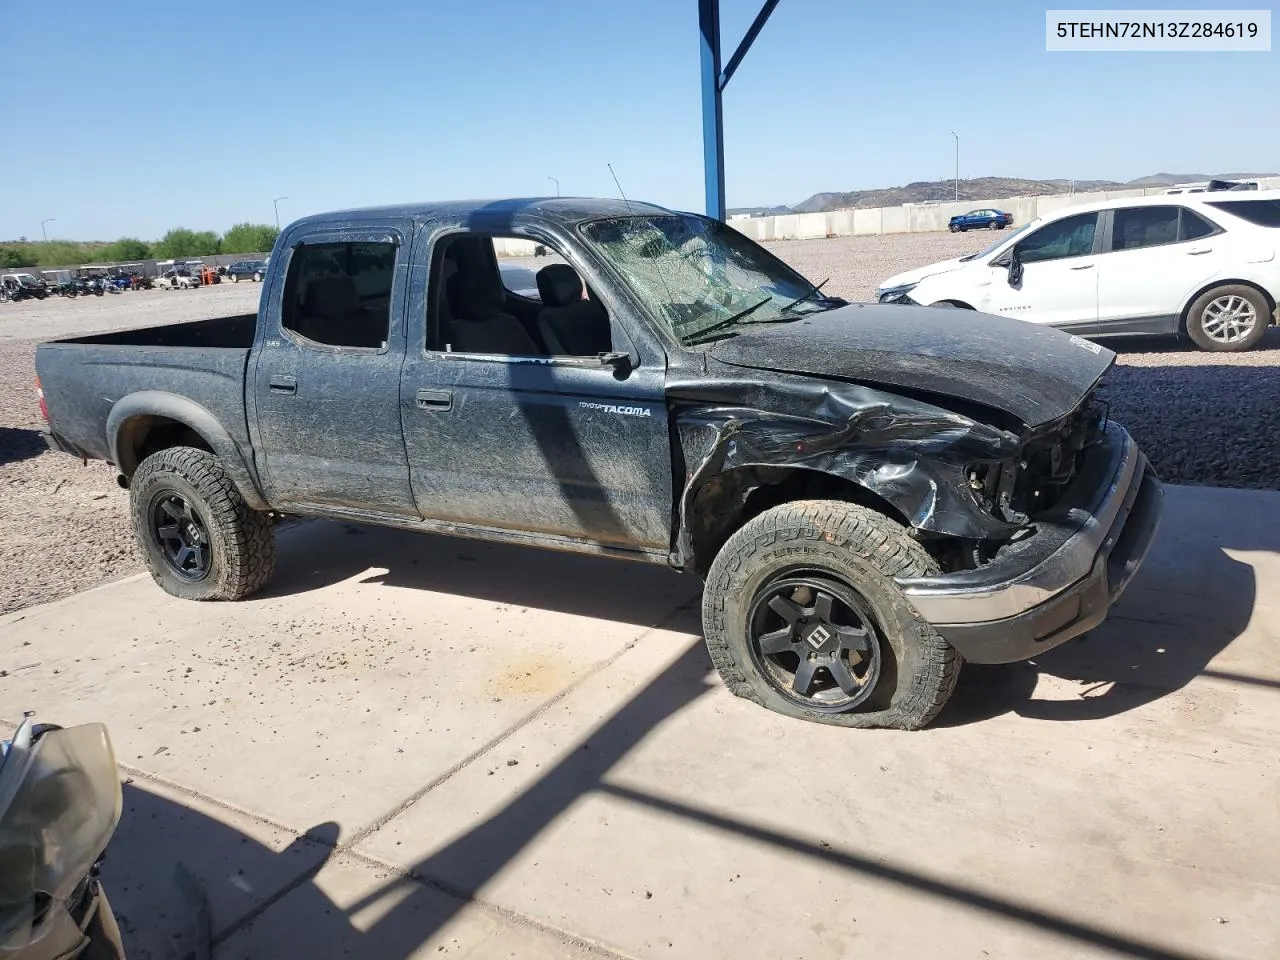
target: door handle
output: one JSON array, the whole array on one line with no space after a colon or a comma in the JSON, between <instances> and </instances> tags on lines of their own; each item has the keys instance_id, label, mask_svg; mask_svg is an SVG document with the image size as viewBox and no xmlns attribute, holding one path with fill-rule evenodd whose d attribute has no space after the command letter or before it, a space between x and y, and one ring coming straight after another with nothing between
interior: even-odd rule
<instances>
[{"instance_id":1,"label":"door handle","mask_svg":"<svg viewBox=\"0 0 1280 960\"><path fill-rule=\"evenodd\" d=\"M1094 268L1094 264L1086 264L1082 265L1072 266L1070 269L1074 271L1078 271L1090 269Z\"/></svg>"},{"instance_id":2,"label":"door handle","mask_svg":"<svg viewBox=\"0 0 1280 960\"><path fill-rule=\"evenodd\" d=\"M447 411L451 409L452 403L452 392L448 390L419 389L416 394L416 406L420 409L436 411Z\"/></svg>"},{"instance_id":3,"label":"door handle","mask_svg":"<svg viewBox=\"0 0 1280 960\"><path fill-rule=\"evenodd\" d=\"M273 393L282 394L296 394L297 388L297 381L295 377L291 376L271 376L269 380L269 391Z\"/></svg>"},{"instance_id":4,"label":"door handle","mask_svg":"<svg viewBox=\"0 0 1280 960\"><path fill-rule=\"evenodd\" d=\"M1187 255L1194 256L1207 254L1212 252L1212 248L1199 248L1186 251Z\"/></svg>"}]
</instances>

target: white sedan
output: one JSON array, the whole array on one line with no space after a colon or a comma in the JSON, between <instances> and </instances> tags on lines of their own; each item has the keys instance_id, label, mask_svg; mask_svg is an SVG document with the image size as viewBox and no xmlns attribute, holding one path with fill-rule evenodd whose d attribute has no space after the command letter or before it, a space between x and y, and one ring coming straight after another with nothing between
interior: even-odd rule
<instances>
[{"instance_id":1,"label":"white sedan","mask_svg":"<svg viewBox=\"0 0 1280 960\"><path fill-rule=\"evenodd\" d=\"M1032 222L976 254L904 272L881 283L878 301L966 308L1046 324L1088 337L1186 334L1203 350L1240 352L1256 345L1276 318L1280 294L1280 191L1149 196L1071 207Z\"/></svg>"}]
</instances>

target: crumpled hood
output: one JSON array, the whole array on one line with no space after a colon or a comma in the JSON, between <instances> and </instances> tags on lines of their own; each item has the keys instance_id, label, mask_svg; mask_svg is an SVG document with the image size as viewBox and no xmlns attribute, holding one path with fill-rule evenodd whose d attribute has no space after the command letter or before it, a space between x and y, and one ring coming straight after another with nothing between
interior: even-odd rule
<instances>
[{"instance_id":1,"label":"crumpled hood","mask_svg":"<svg viewBox=\"0 0 1280 960\"><path fill-rule=\"evenodd\" d=\"M965 310L890 304L854 304L785 323L742 326L737 336L718 341L708 351L716 360L739 366L852 381L873 386L914 390L964 400L1007 412L1033 428L1071 413L1111 365L1116 355L1095 343L1031 323Z\"/></svg>"},{"instance_id":2,"label":"crumpled hood","mask_svg":"<svg viewBox=\"0 0 1280 960\"><path fill-rule=\"evenodd\" d=\"M953 272L968 266L971 261L963 261L959 258L952 259L938 262L894 275L880 283L878 290L885 290L915 284L930 276Z\"/></svg>"}]
</instances>

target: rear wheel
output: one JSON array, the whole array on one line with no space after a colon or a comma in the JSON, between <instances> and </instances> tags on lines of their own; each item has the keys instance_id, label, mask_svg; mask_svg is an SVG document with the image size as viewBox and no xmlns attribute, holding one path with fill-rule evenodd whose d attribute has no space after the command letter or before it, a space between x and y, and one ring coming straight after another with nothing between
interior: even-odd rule
<instances>
[{"instance_id":1,"label":"rear wheel","mask_svg":"<svg viewBox=\"0 0 1280 960\"><path fill-rule=\"evenodd\" d=\"M1001 224L997 221L992 220L987 227L991 230L995 230L1000 229Z\"/></svg>"},{"instance_id":2,"label":"rear wheel","mask_svg":"<svg viewBox=\"0 0 1280 960\"><path fill-rule=\"evenodd\" d=\"M262 276L260 272L255 272L253 275L254 282L261 282Z\"/></svg>"},{"instance_id":3,"label":"rear wheel","mask_svg":"<svg viewBox=\"0 0 1280 960\"><path fill-rule=\"evenodd\" d=\"M191 600L239 600L259 590L272 575L275 559L275 541L269 517L247 506L215 455L192 447L172 447L149 456L139 465L130 485L133 528L153 579L169 594Z\"/></svg>"},{"instance_id":4,"label":"rear wheel","mask_svg":"<svg viewBox=\"0 0 1280 960\"><path fill-rule=\"evenodd\" d=\"M960 668L960 655L911 607L892 579L896 576L920 576L939 572L937 564L901 527L874 511L841 501L800 501L775 507L747 523L725 543L709 571L703 599L703 623L707 646L722 678L733 693L788 716L841 726L919 729L934 719L952 693Z\"/></svg>"},{"instance_id":5,"label":"rear wheel","mask_svg":"<svg viewBox=\"0 0 1280 960\"><path fill-rule=\"evenodd\" d=\"M1186 333L1200 349L1215 352L1236 352L1252 349L1261 341L1271 320L1270 306L1260 292L1251 287L1239 284L1231 284L1214 288L1201 295L1189 308L1186 319Z\"/></svg>"}]
</instances>

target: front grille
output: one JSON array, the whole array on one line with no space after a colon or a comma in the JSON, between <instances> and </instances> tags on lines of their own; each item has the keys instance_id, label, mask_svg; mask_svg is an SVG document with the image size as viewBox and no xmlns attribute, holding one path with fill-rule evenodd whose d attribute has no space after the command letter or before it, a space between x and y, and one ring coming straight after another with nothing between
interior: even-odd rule
<instances>
[{"instance_id":1,"label":"front grille","mask_svg":"<svg viewBox=\"0 0 1280 960\"><path fill-rule=\"evenodd\" d=\"M1025 441L1019 455L1005 462L976 465L970 471L970 483L981 502L993 515L1007 523L1025 524L1058 502L1075 479L1084 451L1098 439L1106 420L1106 408L1091 392L1070 415L1030 435Z\"/></svg>"},{"instance_id":2,"label":"front grille","mask_svg":"<svg viewBox=\"0 0 1280 960\"><path fill-rule=\"evenodd\" d=\"M1028 439L1018 460L1013 465L1011 483L1003 488L1001 492L1005 507L1022 522L1055 505L1075 479L1084 450L1097 440L1105 422L1105 408L1091 393L1069 416Z\"/></svg>"}]
</instances>

